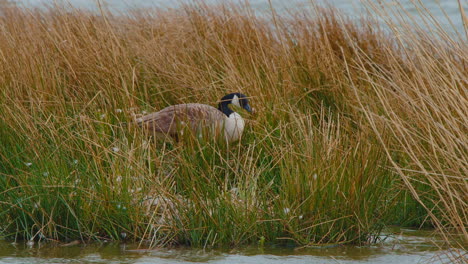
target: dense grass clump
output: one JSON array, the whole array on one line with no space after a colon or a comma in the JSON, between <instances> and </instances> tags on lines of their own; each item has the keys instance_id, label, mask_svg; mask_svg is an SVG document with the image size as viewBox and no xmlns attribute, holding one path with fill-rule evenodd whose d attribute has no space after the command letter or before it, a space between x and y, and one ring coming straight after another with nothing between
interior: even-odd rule
<instances>
[{"instance_id":1,"label":"dense grass clump","mask_svg":"<svg viewBox=\"0 0 468 264\"><path fill-rule=\"evenodd\" d=\"M196 246L235 246L259 241L308 246L318 244L366 243L375 241L383 228L391 224L438 227L448 237L454 233L461 234L467 242L467 136L466 43L442 34L394 27L395 32L382 30L374 21L352 22L333 10L318 8L288 16L259 17L247 6L210 7L202 4L171 10L140 11L119 15L52 8L45 10L30 10L11 7L0 10L0 236L11 238L67 240L114 239L148 240L153 245L184 244ZM137 115L177 103L198 102L214 105L224 94L239 91L249 95L258 114L247 117L248 127L241 141L228 147L208 139L189 140L179 143L158 141L130 122Z\"/></svg>"}]
</instances>

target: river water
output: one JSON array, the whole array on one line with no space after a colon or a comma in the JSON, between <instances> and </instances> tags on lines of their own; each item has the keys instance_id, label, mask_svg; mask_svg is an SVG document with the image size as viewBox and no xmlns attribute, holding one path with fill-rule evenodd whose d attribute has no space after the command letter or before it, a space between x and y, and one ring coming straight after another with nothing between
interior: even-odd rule
<instances>
[{"instance_id":1,"label":"river water","mask_svg":"<svg viewBox=\"0 0 468 264\"><path fill-rule=\"evenodd\" d=\"M77 245L65 247L54 243L42 243L28 244L24 242L16 243L9 241L0 241L0 264L13 263L99 263L107 264L114 263L142 264L147 263L206 263L259 264L266 263L270 264L323 263L341 263L345 264L362 263L396 263L400 264L427 263L449 263L448 255L457 249L445 249L437 247L435 243L441 243L431 231L419 231L407 229L393 229L390 236L384 237L384 241L370 246L331 246L320 248L297 249L271 246L261 248L254 246L233 250L210 250L183 248L146 249L135 244L101 243L96 243L85 245Z\"/></svg>"},{"instance_id":2,"label":"river water","mask_svg":"<svg viewBox=\"0 0 468 264\"><path fill-rule=\"evenodd\" d=\"M387 6L400 6L415 17L418 22L420 16L418 11L413 2L423 2L425 8L447 31L452 32L458 31L463 37L464 29L459 7L458 0L386 0L382 1L378 0L367 0L375 3L382 2ZM270 0L276 10L294 9L295 8L303 9L310 5L311 1L323 4L329 4L341 10L351 16L357 17L365 11L363 0ZM124 11L130 8L145 8L160 7L167 8L176 7L180 4L181 0L99 0L99 2L116 11ZM41 7L58 2L65 2L79 8L94 10L98 10L97 0L12 0L29 7ZM251 6L256 10L265 11L269 10L270 5L268 0L249 0ZM468 0L460 0L466 14L468 14ZM228 0L204 0L208 3L217 3L228 2ZM231 2L245 2L245 0L230 0ZM185 0L186 3L191 0ZM193 3L198 0L192 0Z\"/></svg>"}]
</instances>

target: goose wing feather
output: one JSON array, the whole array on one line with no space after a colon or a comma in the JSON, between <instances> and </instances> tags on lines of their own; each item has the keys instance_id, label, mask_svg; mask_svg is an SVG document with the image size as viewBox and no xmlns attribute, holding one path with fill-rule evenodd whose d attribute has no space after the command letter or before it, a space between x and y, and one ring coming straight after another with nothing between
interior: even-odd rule
<instances>
[{"instance_id":1,"label":"goose wing feather","mask_svg":"<svg viewBox=\"0 0 468 264\"><path fill-rule=\"evenodd\" d=\"M198 129L202 126L211 126L220 124L225 120L226 116L219 110L209 105L193 103L187 104L180 104L167 107L157 112L151 113L136 120L138 124L145 127L151 131L161 133L173 135L177 134L178 129L182 125L187 124L191 129L196 131Z\"/></svg>"}]
</instances>

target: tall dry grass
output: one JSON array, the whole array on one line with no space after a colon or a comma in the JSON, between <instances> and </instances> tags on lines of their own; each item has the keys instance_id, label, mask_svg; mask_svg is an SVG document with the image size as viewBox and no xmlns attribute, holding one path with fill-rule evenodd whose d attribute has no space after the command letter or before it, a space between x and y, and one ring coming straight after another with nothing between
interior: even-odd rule
<instances>
[{"instance_id":1,"label":"tall dry grass","mask_svg":"<svg viewBox=\"0 0 468 264\"><path fill-rule=\"evenodd\" d=\"M394 59L395 54L390 55L394 63L390 69L383 69L378 66L370 69L364 65L370 63L369 59L364 53L358 67L367 75L363 78L371 84L377 99L374 103L367 101L367 94L364 95L354 86L361 107L376 135L380 136L391 134L393 139L388 142L380 141L394 170L400 175L411 194L426 211L430 220L449 244L466 250L467 242L467 197L467 177L468 159L467 117L466 70L467 46L464 40L458 42L443 34L439 35L433 32L429 33L420 29L417 41L404 41L400 36L398 40L405 45L403 53L407 60ZM466 253L462 250L448 253L452 263L466 263ZM394 35L403 36L415 29L396 29ZM404 153L399 157L394 155L395 152ZM401 56L400 52L395 56Z\"/></svg>"},{"instance_id":2,"label":"tall dry grass","mask_svg":"<svg viewBox=\"0 0 468 264\"><path fill-rule=\"evenodd\" d=\"M393 140L381 142L394 170L399 174L414 197L426 210L434 225L440 229L447 238L453 239L452 235L456 236L461 235L465 244L468 239L467 227L468 219L467 189L468 161L468 130L467 71L468 46L462 32L449 34L439 22L432 19L422 5L416 5L425 24L407 24L408 14L398 14L393 10L385 10L386 15L390 14L393 19L386 21L400 47L399 51L395 52L394 45L386 44L388 59L386 68L373 64L372 59L356 45L356 52L362 53L357 66L364 74L363 80L371 85L375 100L371 102L361 92L357 86L353 85L359 104L377 137L390 134ZM382 12L378 5L370 5L375 12ZM400 157L395 157L394 152L404 153L404 160ZM416 186L427 186L422 189Z\"/></svg>"},{"instance_id":3,"label":"tall dry grass","mask_svg":"<svg viewBox=\"0 0 468 264\"><path fill-rule=\"evenodd\" d=\"M150 241L153 245L186 244L200 246L237 245L259 241L292 243L304 245L372 242L387 224L435 225L448 237L454 230L466 240L466 176L467 166L466 113L466 43L446 35L440 39L428 32L398 29L394 32L384 30L374 21L351 22L335 10L318 8L288 16L259 17L247 6L227 5L216 7L200 4L172 10L143 10L117 15L102 10L100 14L54 7L42 11L11 7L0 9L0 125L1 129L0 162L1 231L4 236L32 239L138 239ZM201 102L213 105L224 94L234 90L249 94L258 114L248 118L248 128L241 142L227 149L212 142L195 141L181 145L154 141L136 127L120 125L145 111L153 111L174 103Z\"/></svg>"}]
</instances>

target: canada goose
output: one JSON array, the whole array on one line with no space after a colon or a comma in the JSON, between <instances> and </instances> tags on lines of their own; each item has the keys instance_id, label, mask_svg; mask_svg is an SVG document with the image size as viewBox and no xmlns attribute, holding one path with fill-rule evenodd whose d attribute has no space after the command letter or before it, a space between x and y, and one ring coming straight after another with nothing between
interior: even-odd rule
<instances>
[{"instance_id":1,"label":"canada goose","mask_svg":"<svg viewBox=\"0 0 468 264\"><path fill-rule=\"evenodd\" d=\"M225 140L229 143L239 140L244 129L245 123L243 118L229 107L230 104L240 107L249 112L252 111L247 98L244 94L238 93L232 93L223 97L219 103L217 108L208 105L195 103L180 104L169 106L157 112L151 113L137 119L138 125L147 128L149 131L158 135L170 136L177 139L179 135L183 135L184 127L189 128L192 132L201 136L202 131L207 130L215 136L219 136L222 132Z\"/></svg>"}]
</instances>

